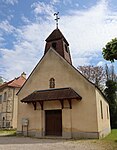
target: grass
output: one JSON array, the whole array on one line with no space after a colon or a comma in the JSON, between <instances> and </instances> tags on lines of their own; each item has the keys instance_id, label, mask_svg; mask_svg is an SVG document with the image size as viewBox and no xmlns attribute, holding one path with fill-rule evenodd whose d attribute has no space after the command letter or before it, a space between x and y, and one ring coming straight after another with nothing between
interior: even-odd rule
<instances>
[{"instance_id":1,"label":"grass","mask_svg":"<svg viewBox=\"0 0 117 150\"><path fill-rule=\"evenodd\" d=\"M12 129L1 129L0 132L1 137L2 135L5 136L15 136L16 134L16 130Z\"/></svg>"},{"instance_id":2,"label":"grass","mask_svg":"<svg viewBox=\"0 0 117 150\"><path fill-rule=\"evenodd\" d=\"M109 146L107 147L112 147L109 149L116 150L117 150L117 129L112 129L110 134L104 138L100 140L103 142L107 145Z\"/></svg>"},{"instance_id":3,"label":"grass","mask_svg":"<svg viewBox=\"0 0 117 150\"><path fill-rule=\"evenodd\" d=\"M112 129L111 134L110 134L106 137L103 139L106 141L110 141L117 142L117 129Z\"/></svg>"}]
</instances>

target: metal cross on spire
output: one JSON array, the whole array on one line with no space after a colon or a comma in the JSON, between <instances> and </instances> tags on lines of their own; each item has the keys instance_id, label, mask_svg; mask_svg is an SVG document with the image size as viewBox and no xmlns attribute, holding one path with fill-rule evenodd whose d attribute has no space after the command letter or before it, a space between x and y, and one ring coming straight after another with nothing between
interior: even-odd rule
<instances>
[{"instance_id":1,"label":"metal cross on spire","mask_svg":"<svg viewBox=\"0 0 117 150\"><path fill-rule=\"evenodd\" d=\"M59 12L55 13L54 12L54 16L56 16L56 20L55 18L56 23L56 27L58 30L58 21L60 18L58 16Z\"/></svg>"}]
</instances>

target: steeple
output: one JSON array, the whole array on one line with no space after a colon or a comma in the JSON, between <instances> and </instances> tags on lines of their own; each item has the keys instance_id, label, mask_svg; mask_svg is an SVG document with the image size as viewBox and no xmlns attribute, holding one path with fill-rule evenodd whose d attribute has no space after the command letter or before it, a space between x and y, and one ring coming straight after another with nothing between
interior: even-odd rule
<instances>
[{"instance_id":1,"label":"steeple","mask_svg":"<svg viewBox=\"0 0 117 150\"><path fill-rule=\"evenodd\" d=\"M71 57L69 49L69 44L61 32L57 27L48 37L45 41L46 41L46 43L44 55L45 55L50 48L51 47L60 55L65 59L71 64L72 64Z\"/></svg>"}]
</instances>

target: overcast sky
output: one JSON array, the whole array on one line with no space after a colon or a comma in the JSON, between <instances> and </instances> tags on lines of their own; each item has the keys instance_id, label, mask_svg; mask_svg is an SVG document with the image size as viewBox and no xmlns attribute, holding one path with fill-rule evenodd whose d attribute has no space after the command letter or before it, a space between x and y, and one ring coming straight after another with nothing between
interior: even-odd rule
<instances>
[{"instance_id":1,"label":"overcast sky","mask_svg":"<svg viewBox=\"0 0 117 150\"><path fill-rule=\"evenodd\" d=\"M43 55L44 50L45 46L45 40L48 36L55 28L54 13L59 11L60 20L59 21L59 28L62 32L66 38L70 45L70 49L72 57L73 63L76 67L79 65L105 65L105 63L110 64L110 62L105 61L102 56L102 49L106 44L109 41L113 38L117 37L117 0L0 0L0 75L9 80L20 75L23 71L26 72L27 76L30 74L32 70ZM114 64L117 73L117 60Z\"/></svg>"}]
</instances>

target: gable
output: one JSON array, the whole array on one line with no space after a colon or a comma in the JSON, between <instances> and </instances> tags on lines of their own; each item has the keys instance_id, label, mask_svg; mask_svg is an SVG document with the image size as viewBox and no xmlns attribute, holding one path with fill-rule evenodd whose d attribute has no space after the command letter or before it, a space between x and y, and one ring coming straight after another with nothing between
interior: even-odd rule
<instances>
[{"instance_id":1,"label":"gable","mask_svg":"<svg viewBox=\"0 0 117 150\"><path fill-rule=\"evenodd\" d=\"M57 53L52 49L50 49L37 65L22 88L18 94L19 102L19 113L23 114L22 116L23 116L29 113L32 114L33 112L33 106L29 104L24 104L22 100L35 91L38 94L43 91L43 96L45 92L46 95L49 88L49 80L52 78L56 79L55 80L55 88L58 89L68 89L70 88L83 98L81 99L83 100L79 101L73 100L72 101L72 113L78 115L73 115L73 120L75 121L78 117L79 115L81 118L85 118L81 121L83 122L78 122L78 124L73 123L75 128L79 125L82 129L82 124L84 124L89 120L91 119L94 124L92 128L94 128L94 126L97 126L96 121L97 123L97 118L93 116L95 116L97 112L96 107L96 99L95 86L82 76L79 72ZM60 102L56 101L52 101L52 97L50 102L44 102L44 110L48 108L49 109L57 108L61 109L61 107ZM40 99L42 95L40 95L37 98L38 101ZM46 98L42 97L41 101L43 100L45 101L47 97ZM53 99L56 99L55 94ZM84 129L84 130L87 129L87 125ZM24 115L21 111L25 112ZM30 99L32 100L34 97ZM61 97L58 98L61 99Z\"/></svg>"},{"instance_id":2,"label":"gable","mask_svg":"<svg viewBox=\"0 0 117 150\"><path fill-rule=\"evenodd\" d=\"M34 69L25 83L18 93L18 95L22 95L21 97L23 98L31 93L36 90L41 90L48 89L49 87L49 79L53 77L54 78L55 78L56 88L72 87L74 89L80 94L80 91L84 90L85 87L87 90L87 91L92 89L94 94L94 90L95 88L93 84L92 84L86 79L72 66L64 59L57 53L51 48L47 53L40 61Z\"/></svg>"}]
</instances>

